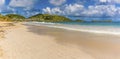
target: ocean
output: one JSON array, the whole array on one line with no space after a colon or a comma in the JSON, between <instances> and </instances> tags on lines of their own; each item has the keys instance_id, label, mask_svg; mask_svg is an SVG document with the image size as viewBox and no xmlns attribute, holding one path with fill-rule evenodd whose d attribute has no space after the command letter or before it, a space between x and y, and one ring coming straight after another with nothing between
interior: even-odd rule
<instances>
[{"instance_id":1,"label":"ocean","mask_svg":"<svg viewBox=\"0 0 120 59\"><path fill-rule=\"evenodd\" d=\"M59 22L55 23L47 22L26 22L25 24L33 25L40 26L44 26L58 28L69 30L76 31L86 32L100 34L105 34L116 35L120 35L120 22Z\"/></svg>"}]
</instances>

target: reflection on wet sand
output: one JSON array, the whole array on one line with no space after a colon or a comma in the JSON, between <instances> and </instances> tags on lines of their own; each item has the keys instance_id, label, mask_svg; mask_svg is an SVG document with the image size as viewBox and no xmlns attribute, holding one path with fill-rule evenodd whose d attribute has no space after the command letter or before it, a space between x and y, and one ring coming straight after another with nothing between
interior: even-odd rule
<instances>
[{"instance_id":1,"label":"reflection on wet sand","mask_svg":"<svg viewBox=\"0 0 120 59\"><path fill-rule=\"evenodd\" d=\"M33 32L40 35L47 35L55 37L55 40L58 44L66 46L76 46L81 50L82 50L87 53L98 59L108 59L112 58L110 59L116 58L114 59L120 58L119 55L120 57L120 42L119 44L120 40L119 39L120 37L118 36L111 35L99 34L83 32L71 31L61 29L53 28L46 27L42 26L30 26L32 27L28 27L30 32Z\"/></svg>"}]
</instances>

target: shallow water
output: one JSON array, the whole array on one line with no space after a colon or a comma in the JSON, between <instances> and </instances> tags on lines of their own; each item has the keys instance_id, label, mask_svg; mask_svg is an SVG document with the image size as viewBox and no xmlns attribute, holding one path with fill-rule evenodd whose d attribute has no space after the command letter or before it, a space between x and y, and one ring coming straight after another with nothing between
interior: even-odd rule
<instances>
[{"instance_id":1,"label":"shallow water","mask_svg":"<svg viewBox=\"0 0 120 59\"><path fill-rule=\"evenodd\" d=\"M113 23L73 23L75 22L71 23L72 22L68 23L69 22L65 23L53 23L39 22L30 22L25 24L28 24L40 26L42 25L45 26L57 28L60 28L68 30L79 31L86 32L95 33L106 34L119 35L120 35L120 23L119 22Z\"/></svg>"}]
</instances>

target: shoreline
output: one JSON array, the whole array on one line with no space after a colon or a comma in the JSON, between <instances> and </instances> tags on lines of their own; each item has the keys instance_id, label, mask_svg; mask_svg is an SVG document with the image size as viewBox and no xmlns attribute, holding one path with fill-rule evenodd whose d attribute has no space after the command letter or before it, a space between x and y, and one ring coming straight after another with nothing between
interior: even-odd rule
<instances>
[{"instance_id":1,"label":"shoreline","mask_svg":"<svg viewBox=\"0 0 120 59\"><path fill-rule=\"evenodd\" d=\"M56 28L44 26L35 26L27 25L31 27L29 28L28 26L29 31L39 35L47 35L55 37L55 40L58 44L66 46L71 46L73 45L79 47L77 48L85 52L86 53L91 55L94 56L95 59L104 59L102 58L109 59L114 59L112 58L117 59L117 58L119 59L120 57L117 57L120 56L120 52L119 48L120 49L119 45L120 45L119 43L120 41L119 39L120 37L115 35L99 34L90 33L86 32L80 32L68 30ZM33 28L37 28L38 29L33 29ZM118 56L114 56L114 55L118 55ZM111 58L108 57L112 56L111 57ZM38 31L40 30L41 32Z\"/></svg>"},{"instance_id":2,"label":"shoreline","mask_svg":"<svg viewBox=\"0 0 120 59\"><path fill-rule=\"evenodd\" d=\"M120 34L120 30L119 32L120 28L119 27L117 28L118 27L108 26L92 26L78 25L70 25L60 24L50 23L36 22L28 22L30 23L26 23L24 24L32 25L41 26L45 26L53 28L63 29L68 30L81 32L85 32L97 34L102 34L111 35L115 35L119 36Z\"/></svg>"},{"instance_id":3,"label":"shoreline","mask_svg":"<svg viewBox=\"0 0 120 59\"><path fill-rule=\"evenodd\" d=\"M44 26L26 25L20 25L20 27L10 30L12 31L7 33L5 37L6 37L4 41L3 39L0 43L0 45L4 52L3 59L74 59L72 58L77 59L120 59L120 46L119 48L120 43L119 36L108 35L104 34L105 35L84 32L80 32L67 30L63 29L48 27Z\"/></svg>"}]
</instances>

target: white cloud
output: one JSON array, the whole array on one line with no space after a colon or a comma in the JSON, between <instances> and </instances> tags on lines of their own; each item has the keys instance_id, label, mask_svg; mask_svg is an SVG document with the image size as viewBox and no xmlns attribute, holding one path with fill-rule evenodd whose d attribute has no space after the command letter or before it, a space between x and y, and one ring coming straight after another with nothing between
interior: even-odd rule
<instances>
[{"instance_id":1,"label":"white cloud","mask_svg":"<svg viewBox=\"0 0 120 59\"><path fill-rule=\"evenodd\" d=\"M59 15L63 14L62 9L61 11L59 7L54 8L46 7L47 8L43 9L43 13L54 14L58 14Z\"/></svg>"},{"instance_id":2,"label":"white cloud","mask_svg":"<svg viewBox=\"0 0 120 59\"><path fill-rule=\"evenodd\" d=\"M115 5L92 5L87 7L89 8L84 7L84 5L78 4L68 4L70 5L66 5L63 7L56 7L52 8L48 7L43 9L43 13L55 14L62 15L72 15L76 16L74 15L79 16L77 15L82 16L95 16L99 17L104 16L117 17L115 16L120 15L120 7L116 7Z\"/></svg>"},{"instance_id":3,"label":"white cloud","mask_svg":"<svg viewBox=\"0 0 120 59\"><path fill-rule=\"evenodd\" d=\"M49 0L48 2L56 6L57 7L47 7L43 9L42 8L43 13L55 14L62 15L74 15L79 16L77 15L82 16L109 16L114 17L118 15L119 17L120 13L120 7L116 7L115 4L117 4L115 3L120 4L120 0L96 0L94 4L95 5L90 5L87 7L83 6L85 5L81 3L67 4L65 4L64 3L68 0ZM39 11L31 12L28 11L32 9L30 8L33 7L37 0L10 0L10 2L8 6L9 7L4 7L3 5L5 4L5 0L1 0L0 3L0 12L5 11L11 11L16 12L17 9L13 8L16 7L26 7L21 9L24 9L21 11L24 11L20 13L22 13L26 15L26 14L28 15L32 15L40 13ZM97 3L101 3L99 2L105 3L109 3L105 5L95 4ZM84 0L85 2L89 2L90 1ZM64 4L63 6L62 3L63 4ZM62 6L60 6L61 4Z\"/></svg>"},{"instance_id":4,"label":"white cloud","mask_svg":"<svg viewBox=\"0 0 120 59\"><path fill-rule=\"evenodd\" d=\"M1 0L0 2L0 6L4 5L5 1L6 0Z\"/></svg>"},{"instance_id":5,"label":"white cloud","mask_svg":"<svg viewBox=\"0 0 120 59\"><path fill-rule=\"evenodd\" d=\"M83 12L82 13L83 15L90 16L104 16L102 15L111 16L115 16L116 15L117 7L116 9L115 5L98 5L94 6L89 6L88 9L87 9Z\"/></svg>"},{"instance_id":6,"label":"white cloud","mask_svg":"<svg viewBox=\"0 0 120 59\"><path fill-rule=\"evenodd\" d=\"M114 0L117 2L115 3L120 3L120 0Z\"/></svg>"},{"instance_id":7,"label":"white cloud","mask_svg":"<svg viewBox=\"0 0 120 59\"><path fill-rule=\"evenodd\" d=\"M66 5L65 8L64 13L70 15L70 14L77 15L79 14L77 13L82 13L80 12L84 10L84 6L80 4L68 4L70 5Z\"/></svg>"},{"instance_id":8,"label":"white cloud","mask_svg":"<svg viewBox=\"0 0 120 59\"><path fill-rule=\"evenodd\" d=\"M80 13L77 13L83 11L84 7L83 5L77 4L68 4L70 5L66 5L63 7L57 7L53 8L47 7L43 9L43 13L55 14L64 15L72 15L70 14L74 15L78 15Z\"/></svg>"},{"instance_id":9,"label":"white cloud","mask_svg":"<svg viewBox=\"0 0 120 59\"><path fill-rule=\"evenodd\" d=\"M43 12L46 13L51 14L51 10L50 7L45 7L47 8L43 9Z\"/></svg>"},{"instance_id":10,"label":"white cloud","mask_svg":"<svg viewBox=\"0 0 120 59\"><path fill-rule=\"evenodd\" d=\"M105 2L112 3L116 3L120 4L120 0L98 0L101 2Z\"/></svg>"},{"instance_id":11,"label":"white cloud","mask_svg":"<svg viewBox=\"0 0 120 59\"><path fill-rule=\"evenodd\" d=\"M50 3L56 6L58 6L63 4L67 1L65 0L49 0Z\"/></svg>"},{"instance_id":12,"label":"white cloud","mask_svg":"<svg viewBox=\"0 0 120 59\"><path fill-rule=\"evenodd\" d=\"M0 13L4 14L11 13L15 13L15 9L8 6L2 6L0 9Z\"/></svg>"},{"instance_id":13,"label":"white cloud","mask_svg":"<svg viewBox=\"0 0 120 59\"><path fill-rule=\"evenodd\" d=\"M100 2L107 2L107 0L100 0Z\"/></svg>"},{"instance_id":14,"label":"white cloud","mask_svg":"<svg viewBox=\"0 0 120 59\"><path fill-rule=\"evenodd\" d=\"M11 0L9 6L14 7L32 7L36 1L37 0Z\"/></svg>"},{"instance_id":15,"label":"white cloud","mask_svg":"<svg viewBox=\"0 0 120 59\"><path fill-rule=\"evenodd\" d=\"M51 8L51 13L56 14L60 14L58 15L62 14L62 10L61 12L60 8L53 8L52 10Z\"/></svg>"}]
</instances>

